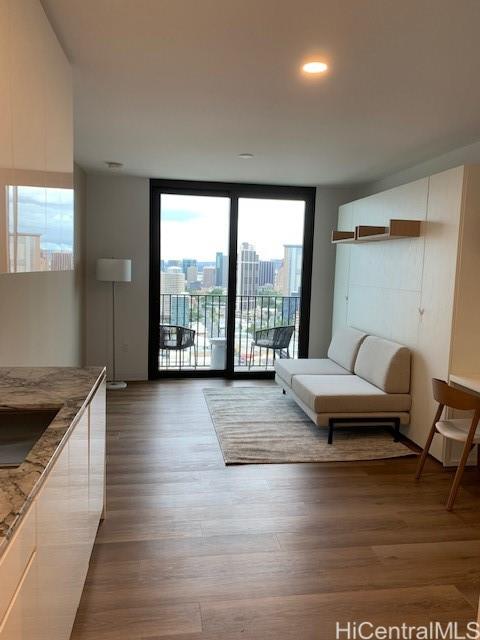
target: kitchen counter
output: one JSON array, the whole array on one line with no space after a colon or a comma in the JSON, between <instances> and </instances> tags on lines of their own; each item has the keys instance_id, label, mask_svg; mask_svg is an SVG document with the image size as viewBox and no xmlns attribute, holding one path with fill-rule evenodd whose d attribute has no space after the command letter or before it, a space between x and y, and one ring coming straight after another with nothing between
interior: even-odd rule
<instances>
[{"instance_id":1,"label":"kitchen counter","mask_svg":"<svg viewBox=\"0 0 480 640\"><path fill-rule=\"evenodd\" d=\"M50 467L57 458L84 408L97 389L105 374L105 369L101 367L75 368L64 367L5 367L0 369L0 409L13 408L60 408L58 413L31 450L22 464L15 468L0 468L0 555L5 550L8 539L12 536L21 517L47 477Z\"/></svg>"}]
</instances>

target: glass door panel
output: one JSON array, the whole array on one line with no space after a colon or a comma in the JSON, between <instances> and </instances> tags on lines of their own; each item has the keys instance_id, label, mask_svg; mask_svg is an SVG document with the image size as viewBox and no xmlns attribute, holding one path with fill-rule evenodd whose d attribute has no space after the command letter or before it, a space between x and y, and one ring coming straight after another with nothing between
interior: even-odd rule
<instances>
[{"instance_id":1,"label":"glass door panel","mask_svg":"<svg viewBox=\"0 0 480 640\"><path fill-rule=\"evenodd\" d=\"M298 346L302 281L303 245L306 201L240 197L238 201L238 233L235 314L234 339L234 372L257 372L261 370L273 371L275 357L298 357Z\"/></svg>"},{"instance_id":2,"label":"glass door panel","mask_svg":"<svg viewBox=\"0 0 480 640\"><path fill-rule=\"evenodd\" d=\"M230 215L230 198L217 196L189 195L161 193L160 201L160 299L158 371L225 370L226 364L228 273L228 258Z\"/></svg>"}]
</instances>

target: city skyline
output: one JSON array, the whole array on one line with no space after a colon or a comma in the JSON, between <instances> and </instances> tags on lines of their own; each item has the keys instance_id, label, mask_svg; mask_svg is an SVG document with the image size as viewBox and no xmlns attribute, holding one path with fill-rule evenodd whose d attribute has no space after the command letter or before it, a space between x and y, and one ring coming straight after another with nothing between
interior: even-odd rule
<instances>
[{"instance_id":1,"label":"city skyline","mask_svg":"<svg viewBox=\"0 0 480 640\"><path fill-rule=\"evenodd\" d=\"M255 295L269 289L287 296L296 296L300 295L303 253L303 245L283 244L283 257L269 260L262 260L252 243L244 242L239 248L237 259L237 295ZM161 260L161 273L160 284L161 294L169 293L182 294L223 289L226 293L228 282L228 255L216 251L214 260L201 261L191 257L168 260Z\"/></svg>"}]
</instances>

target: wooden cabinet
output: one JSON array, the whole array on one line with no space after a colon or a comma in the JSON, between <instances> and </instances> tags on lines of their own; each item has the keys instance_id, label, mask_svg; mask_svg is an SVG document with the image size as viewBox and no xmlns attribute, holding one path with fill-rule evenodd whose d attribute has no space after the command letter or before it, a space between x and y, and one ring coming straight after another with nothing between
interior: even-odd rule
<instances>
[{"instance_id":1,"label":"wooden cabinet","mask_svg":"<svg viewBox=\"0 0 480 640\"><path fill-rule=\"evenodd\" d=\"M0 640L67 640L70 636L86 576L94 540L104 505L105 451L105 383L103 382L80 417L23 520L0 560Z\"/></svg>"}]
</instances>

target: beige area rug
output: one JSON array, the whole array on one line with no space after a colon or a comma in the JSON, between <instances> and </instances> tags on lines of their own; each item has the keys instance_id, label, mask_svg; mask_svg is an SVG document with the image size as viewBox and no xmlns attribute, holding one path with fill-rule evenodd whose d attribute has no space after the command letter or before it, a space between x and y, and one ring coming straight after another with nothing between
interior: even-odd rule
<instances>
[{"instance_id":1,"label":"beige area rug","mask_svg":"<svg viewBox=\"0 0 480 640\"><path fill-rule=\"evenodd\" d=\"M362 427L352 428L339 427L335 430L333 445L327 443L327 429L315 426L292 399L288 399L277 387L237 387L229 389L203 389L226 465L244 464L351 461L381 459L417 454L400 442L394 442L391 434L383 429Z\"/></svg>"}]
</instances>

